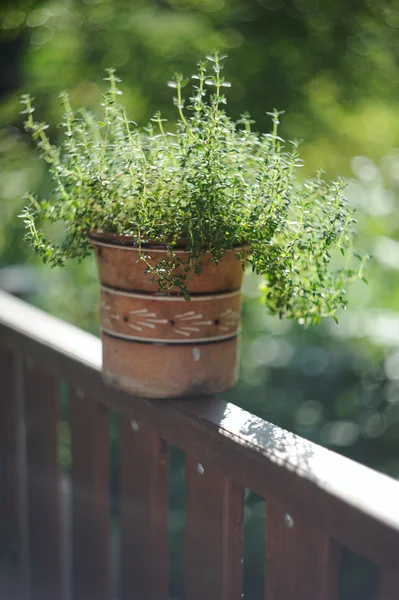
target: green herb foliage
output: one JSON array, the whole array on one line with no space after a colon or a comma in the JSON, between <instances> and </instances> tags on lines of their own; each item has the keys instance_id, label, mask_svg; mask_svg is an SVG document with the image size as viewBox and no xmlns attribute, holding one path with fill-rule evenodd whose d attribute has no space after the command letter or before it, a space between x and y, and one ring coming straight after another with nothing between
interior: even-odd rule
<instances>
[{"instance_id":1,"label":"green herb foliage","mask_svg":"<svg viewBox=\"0 0 399 600\"><path fill-rule=\"evenodd\" d=\"M27 229L27 237L36 252L53 265L63 265L67 258L84 258L90 251L89 232L97 231L133 236L145 259L145 243L151 240L168 247L168 258L154 268L149 267L161 290L167 291L176 285L189 300L186 287L187 277L202 271L202 255L207 249L216 263L227 250L235 250L243 261L264 278L263 295L267 307L271 313L296 319L305 324L317 323L321 317L333 316L338 308L346 306L345 289L348 282L363 277L365 260L352 249L354 214L345 201L342 181L328 183L320 176L300 182L295 178L302 165L295 142L285 143L278 134L280 113L276 110L271 113L272 133L256 134L249 114L245 114L236 122L227 116L225 90L231 86L222 75L223 57L216 52L198 65L197 73L192 76L192 93L186 102L182 92L190 82L177 73L168 85L175 91L174 101L178 114L175 132L169 131L165 121L158 112L144 130L129 119L118 98L122 93L118 86L120 82L112 68L108 70L109 89L103 97L103 117L101 121L85 110L73 111L67 94L61 94L65 140L60 147L52 145L46 133L47 124L34 121L32 101L28 95L23 96L26 129L31 133L51 171L55 189L52 201L39 201L29 194L30 204L23 213ZM62 222L66 230L64 244L57 246L50 243L36 224L39 219ZM183 241L189 252L190 262L182 264L174 250ZM351 267L353 257L360 259L356 269Z\"/></svg>"}]
</instances>

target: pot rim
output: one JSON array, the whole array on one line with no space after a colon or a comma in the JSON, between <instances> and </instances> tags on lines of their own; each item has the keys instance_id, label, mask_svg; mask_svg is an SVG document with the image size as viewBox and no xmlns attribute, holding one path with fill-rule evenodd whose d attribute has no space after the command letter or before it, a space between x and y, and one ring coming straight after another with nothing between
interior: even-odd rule
<instances>
[{"instance_id":1,"label":"pot rim","mask_svg":"<svg viewBox=\"0 0 399 600\"><path fill-rule=\"evenodd\" d=\"M109 246L113 246L128 250L143 250L147 249L153 251L168 251L168 247L166 245L147 240L141 242L140 247L137 243L137 239L133 236L120 235L106 232L90 231L87 236L93 244ZM176 246L173 246L173 252L184 253L188 253L189 251L187 247L188 240L181 238L177 240ZM249 244L243 244L230 249L226 249L223 253L243 251L245 253L249 251ZM203 254L207 254L211 252L210 250L204 250Z\"/></svg>"}]
</instances>

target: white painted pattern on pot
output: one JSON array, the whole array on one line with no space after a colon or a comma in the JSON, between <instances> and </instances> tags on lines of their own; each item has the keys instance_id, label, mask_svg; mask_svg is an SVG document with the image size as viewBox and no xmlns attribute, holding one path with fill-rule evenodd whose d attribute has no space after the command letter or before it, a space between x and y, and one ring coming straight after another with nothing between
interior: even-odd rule
<instances>
[{"instance_id":1,"label":"white painted pattern on pot","mask_svg":"<svg viewBox=\"0 0 399 600\"><path fill-rule=\"evenodd\" d=\"M176 321L177 327L174 331L179 335L186 337L190 337L192 333L199 332L204 326L208 326L212 325L213 321L211 320L203 320L203 315L194 311L188 311L181 314L177 314L173 316L173 320Z\"/></svg>"},{"instance_id":2,"label":"white painted pattern on pot","mask_svg":"<svg viewBox=\"0 0 399 600\"><path fill-rule=\"evenodd\" d=\"M107 314L108 311L111 310L111 306L104 301L106 300L102 300L101 304L102 320L103 323L107 323L107 324L111 322L110 320L112 316Z\"/></svg>"},{"instance_id":3,"label":"white painted pattern on pot","mask_svg":"<svg viewBox=\"0 0 399 600\"><path fill-rule=\"evenodd\" d=\"M131 315L134 321L133 323L129 322L128 325L130 328L139 331L146 327L150 329L155 329L157 324L167 324L169 320L165 319L160 319L156 318L157 314L153 312L149 312L148 309L139 309L135 310L129 311L129 315Z\"/></svg>"},{"instance_id":4,"label":"white painted pattern on pot","mask_svg":"<svg viewBox=\"0 0 399 600\"><path fill-rule=\"evenodd\" d=\"M220 314L221 316L219 326L220 331L227 331L232 328L236 326L238 321L240 317L239 313L230 308Z\"/></svg>"}]
</instances>

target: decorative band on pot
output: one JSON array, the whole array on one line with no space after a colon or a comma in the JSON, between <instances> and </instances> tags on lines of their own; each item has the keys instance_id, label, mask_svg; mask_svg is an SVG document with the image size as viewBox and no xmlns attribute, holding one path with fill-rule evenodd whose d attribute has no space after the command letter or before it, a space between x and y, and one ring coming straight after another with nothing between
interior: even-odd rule
<instances>
[{"instance_id":1,"label":"decorative band on pot","mask_svg":"<svg viewBox=\"0 0 399 600\"><path fill-rule=\"evenodd\" d=\"M194 296L189 303L179 296L171 296L151 295L115 290L103 285L101 289L101 324L103 332L128 340L171 344L194 343L198 344L221 341L237 336L240 324L241 296L240 291L208 295Z\"/></svg>"}]
</instances>

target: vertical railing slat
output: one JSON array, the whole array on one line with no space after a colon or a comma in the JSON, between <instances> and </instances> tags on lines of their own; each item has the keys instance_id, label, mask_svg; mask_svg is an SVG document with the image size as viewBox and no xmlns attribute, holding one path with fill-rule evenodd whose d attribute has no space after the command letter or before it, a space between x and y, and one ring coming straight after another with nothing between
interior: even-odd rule
<instances>
[{"instance_id":1,"label":"vertical railing slat","mask_svg":"<svg viewBox=\"0 0 399 600\"><path fill-rule=\"evenodd\" d=\"M10 351L0 350L0 379L1 383L0 392L0 487L1 491L0 500L0 517L3 527L18 528L19 524L19 506L20 484L18 475L19 469L19 445L18 441L19 413L18 400L16 396L15 375L15 360Z\"/></svg>"},{"instance_id":2,"label":"vertical railing slat","mask_svg":"<svg viewBox=\"0 0 399 600\"><path fill-rule=\"evenodd\" d=\"M167 465L167 444L152 431L124 418L122 428L122 447L121 531L122 600L166 600L168 596L168 563L167 524L168 508Z\"/></svg>"},{"instance_id":3,"label":"vertical railing slat","mask_svg":"<svg viewBox=\"0 0 399 600\"><path fill-rule=\"evenodd\" d=\"M337 600L338 596L339 554L338 545L323 532L306 526L296 515L287 513L282 506L273 501L266 501L266 545L265 596L267 600L285 600L290 597L299 600Z\"/></svg>"},{"instance_id":4,"label":"vertical railing slat","mask_svg":"<svg viewBox=\"0 0 399 600\"><path fill-rule=\"evenodd\" d=\"M74 600L108 600L110 584L109 576L109 438L107 409L92 399L84 396L80 391L70 390L70 421L71 431L72 475L72 572L73 582L72 587Z\"/></svg>"},{"instance_id":5,"label":"vertical railing slat","mask_svg":"<svg viewBox=\"0 0 399 600\"><path fill-rule=\"evenodd\" d=\"M29 555L31 600L58 600L62 598L62 572L60 520L58 450L58 430L59 402L57 382L54 378L28 362L24 370L24 387L26 430L27 492L29 541Z\"/></svg>"},{"instance_id":6,"label":"vertical railing slat","mask_svg":"<svg viewBox=\"0 0 399 600\"><path fill-rule=\"evenodd\" d=\"M380 586L378 600L399 600L399 572L395 571L395 572L382 569L380 571Z\"/></svg>"},{"instance_id":7,"label":"vertical railing slat","mask_svg":"<svg viewBox=\"0 0 399 600\"><path fill-rule=\"evenodd\" d=\"M22 466L21 423L20 404L17 389L17 366L22 364L12 352L5 349L0 349L0 495L0 543L2 547L2 556L7 566L12 567L5 573L0 572L0 598L5 585L8 591L3 596L11 599L18 598L23 598L26 591L26 583L24 564L26 556L26 524L23 519L22 508L24 489L22 482Z\"/></svg>"},{"instance_id":8,"label":"vertical railing slat","mask_svg":"<svg viewBox=\"0 0 399 600\"><path fill-rule=\"evenodd\" d=\"M243 518L243 490L219 470L196 460L190 456L186 457L186 519L185 552L185 597L190 600L240 600L242 596Z\"/></svg>"}]
</instances>

